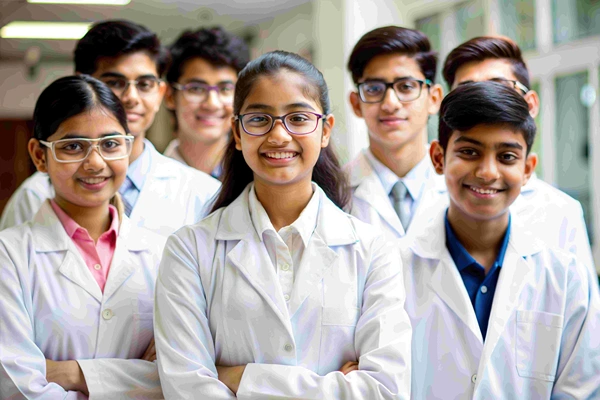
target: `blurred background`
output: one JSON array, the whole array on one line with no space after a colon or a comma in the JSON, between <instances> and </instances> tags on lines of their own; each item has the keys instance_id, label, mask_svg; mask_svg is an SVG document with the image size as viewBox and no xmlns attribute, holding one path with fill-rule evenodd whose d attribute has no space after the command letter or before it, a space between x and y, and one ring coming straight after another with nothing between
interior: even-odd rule
<instances>
[{"instance_id":1,"label":"blurred background","mask_svg":"<svg viewBox=\"0 0 600 400\"><path fill-rule=\"evenodd\" d=\"M600 265L600 105L597 99L600 77L600 0L314 0L113 0L113 5L85 4L91 0L69 0L72 4L55 4L61 0L0 0L0 28L16 21L93 22L115 18L132 20L156 31L165 45L171 44L182 30L220 25L247 40L253 57L272 50L281 49L296 52L311 60L325 74L336 119L335 144L342 161L347 161L368 144L365 124L353 116L347 100L353 85L345 66L352 47L359 37L373 28L392 24L419 29L428 35L442 62L451 49L472 37L490 34L501 34L514 38L523 50L530 71L534 89L541 95L541 112L537 118L538 134L534 148L541 160L537 173L539 177L561 189L582 203L597 266ZM34 171L25 147L30 136L32 112L38 95L53 79L73 73L72 54L77 39L7 39L0 31L0 192L0 211L17 186ZM147 137L162 151L173 135L169 114L162 109ZM437 136L437 118L430 118L430 138ZM438 71L438 81L443 83Z\"/></svg>"}]
</instances>

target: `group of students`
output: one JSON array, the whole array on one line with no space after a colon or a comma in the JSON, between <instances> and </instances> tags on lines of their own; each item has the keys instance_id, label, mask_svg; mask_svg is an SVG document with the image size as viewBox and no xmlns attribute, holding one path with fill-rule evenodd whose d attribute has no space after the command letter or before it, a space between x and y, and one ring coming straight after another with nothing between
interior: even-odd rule
<instances>
[{"instance_id":1,"label":"group of students","mask_svg":"<svg viewBox=\"0 0 600 400\"><path fill-rule=\"evenodd\" d=\"M0 238L0 399L166 398L171 399L375 399L600 398L600 297L580 203L535 177L537 156L531 152L539 103L517 45L505 37L478 37L459 46L447 57L442 73L451 90L445 97L435 81L437 58L424 33L391 25L368 32L355 44L347 66L357 87L348 97L355 114L366 122L370 146L342 169L330 142L335 122L324 77L310 62L293 53L274 51L250 61L244 41L219 28L184 32L167 52L153 33L127 20L96 23L78 43L75 52L75 75L58 79L41 92L34 111L34 136L28 150L38 171L16 191L2 214ZM177 138L162 156L144 137L164 97L176 120ZM427 145L427 118L439 112L439 139Z\"/></svg>"}]
</instances>

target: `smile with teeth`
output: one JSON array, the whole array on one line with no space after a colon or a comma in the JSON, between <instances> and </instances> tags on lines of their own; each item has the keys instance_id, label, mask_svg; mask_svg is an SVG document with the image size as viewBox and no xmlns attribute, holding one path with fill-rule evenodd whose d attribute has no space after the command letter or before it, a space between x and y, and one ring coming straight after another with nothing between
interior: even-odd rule
<instances>
[{"instance_id":1,"label":"smile with teeth","mask_svg":"<svg viewBox=\"0 0 600 400\"><path fill-rule=\"evenodd\" d=\"M499 190L497 189L485 189L477 187L472 186L468 186L470 190L480 194L495 194L499 192Z\"/></svg>"},{"instance_id":2,"label":"smile with teeth","mask_svg":"<svg viewBox=\"0 0 600 400\"><path fill-rule=\"evenodd\" d=\"M265 156L269 158L280 159L292 158L296 156L298 153L294 152L268 152L270 153L265 153Z\"/></svg>"},{"instance_id":3,"label":"smile with teeth","mask_svg":"<svg viewBox=\"0 0 600 400\"><path fill-rule=\"evenodd\" d=\"M92 184L90 185L97 184L103 182L109 178L103 177L96 177L92 178L80 178L81 181L87 184Z\"/></svg>"}]
</instances>

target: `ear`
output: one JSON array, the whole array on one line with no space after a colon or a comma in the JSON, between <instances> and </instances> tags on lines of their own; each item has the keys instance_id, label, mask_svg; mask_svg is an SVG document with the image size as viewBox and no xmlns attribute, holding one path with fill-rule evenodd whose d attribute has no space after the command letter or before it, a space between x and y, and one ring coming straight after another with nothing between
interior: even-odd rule
<instances>
[{"instance_id":1,"label":"ear","mask_svg":"<svg viewBox=\"0 0 600 400\"><path fill-rule=\"evenodd\" d=\"M35 138L31 138L28 143L28 150L31 158L36 168L40 172L47 173L48 171L46 161L46 148L43 148L39 141Z\"/></svg>"},{"instance_id":2,"label":"ear","mask_svg":"<svg viewBox=\"0 0 600 400\"><path fill-rule=\"evenodd\" d=\"M533 153L530 153L527 157L525 161L525 167L523 185L525 185L531 177L538 163L538 158L537 154Z\"/></svg>"},{"instance_id":3,"label":"ear","mask_svg":"<svg viewBox=\"0 0 600 400\"><path fill-rule=\"evenodd\" d=\"M360 118L363 118L363 114L361 108L360 109L361 101L357 92L351 92L349 95L349 100L353 111L356 116Z\"/></svg>"},{"instance_id":4,"label":"ear","mask_svg":"<svg viewBox=\"0 0 600 400\"><path fill-rule=\"evenodd\" d=\"M330 139L331 133L335 123L335 118L333 114L328 114L323 122L323 131L321 139L321 148L325 148L328 146Z\"/></svg>"},{"instance_id":5,"label":"ear","mask_svg":"<svg viewBox=\"0 0 600 400\"><path fill-rule=\"evenodd\" d=\"M438 175L443 175L444 171L444 151L439 141L434 139L431 143L429 150L429 154L435 171Z\"/></svg>"},{"instance_id":6,"label":"ear","mask_svg":"<svg viewBox=\"0 0 600 400\"><path fill-rule=\"evenodd\" d=\"M231 128L235 143L235 148L240 151L242 150L241 140L240 133L238 129L238 128L240 124L238 120L237 122L233 116L231 119Z\"/></svg>"},{"instance_id":7,"label":"ear","mask_svg":"<svg viewBox=\"0 0 600 400\"><path fill-rule=\"evenodd\" d=\"M165 97L164 99L166 108L172 111L174 111L176 107L175 96L175 90L170 86L172 85L166 85L167 89L166 90Z\"/></svg>"},{"instance_id":8,"label":"ear","mask_svg":"<svg viewBox=\"0 0 600 400\"><path fill-rule=\"evenodd\" d=\"M534 118L538 115L539 111L539 97L536 91L534 90L529 90L524 96L524 98L528 104L529 108L530 115Z\"/></svg>"},{"instance_id":9,"label":"ear","mask_svg":"<svg viewBox=\"0 0 600 400\"><path fill-rule=\"evenodd\" d=\"M440 108L443 97L443 87L439 84L434 84L429 90L429 99L428 114L433 115L437 114Z\"/></svg>"}]
</instances>

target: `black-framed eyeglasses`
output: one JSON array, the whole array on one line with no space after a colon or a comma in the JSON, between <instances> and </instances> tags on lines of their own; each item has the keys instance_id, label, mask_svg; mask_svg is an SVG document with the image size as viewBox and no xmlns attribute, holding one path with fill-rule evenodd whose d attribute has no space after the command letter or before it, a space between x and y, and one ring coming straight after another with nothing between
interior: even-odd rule
<instances>
[{"instance_id":1,"label":"black-framed eyeglasses","mask_svg":"<svg viewBox=\"0 0 600 400\"><path fill-rule=\"evenodd\" d=\"M158 88L161 81L159 78L152 76L145 76L133 80L129 80L123 77L115 77L112 76L108 77L101 77L100 79L119 97L123 95L132 83L140 96L145 96L154 94Z\"/></svg>"},{"instance_id":2,"label":"black-framed eyeglasses","mask_svg":"<svg viewBox=\"0 0 600 400\"><path fill-rule=\"evenodd\" d=\"M53 157L58 163L69 163L82 162L90 155L92 150L96 148L103 159L107 161L122 159L127 157L131 154L134 137L130 135L111 135L96 139L82 138L76 138L62 139L50 142L39 140L41 144L51 149Z\"/></svg>"},{"instance_id":3,"label":"black-framed eyeglasses","mask_svg":"<svg viewBox=\"0 0 600 400\"><path fill-rule=\"evenodd\" d=\"M516 90L520 90L525 94L530 91L529 90L525 85L520 82L516 80L513 80L501 78L491 78L493 79L489 79L489 81L500 83L508 87L512 88Z\"/></svg>"},{"instance_id":4,"label":"black-framed eyeglasses","mask_svg":"<svg viewBox=\"0 0 600 400\"><path fill-rule=\"evenodd\" d=\"M214 90L222 103L231 104L233 100L235 88L235 84L231 82L223 82L216 85L210 85L198 82L191 82L183 85L176 82L170 82L171 86L176 90L181 91L187 102L194 103L200 103L205 101L208 97L211 90Z\"/></svg>"},{"instance_id":5,"label":"black-framed eyeglasses","mask_svg":"<svg viewBox=\"0 0 600 400\"><path fill-rule=\"evenodd\" d=\"M382 80L368 80L357 85L359 96L362 102L367 103L375 103L382 102L384 99L388 89L393 88L394 91L399 101L404 102L408 102L413 101L420 97L424 85L432 86L432 83L429 79L421 80L410 78L402 78L394 80L393 82L386 82Z\"/></svg>"},{"instance_id":6,"label":"black-framed eyeglasses","mask_svg":"<svg viewBox=\"0 0 600 400\"><path fill-rule=\"evenodd\" d=\"M303 111L301 112L293 112L280 116L275 116L265 113L252 113L242 114L235 116L234 120L241 122L242 129L248 134L252 136L261 136L266 134L272 130L276 120L281 120L285 128L290 134L297 135L306 135L312 133L317 129L319 121L325 119L324 115L312 112Z\"/></svg>"}]
</instances>

